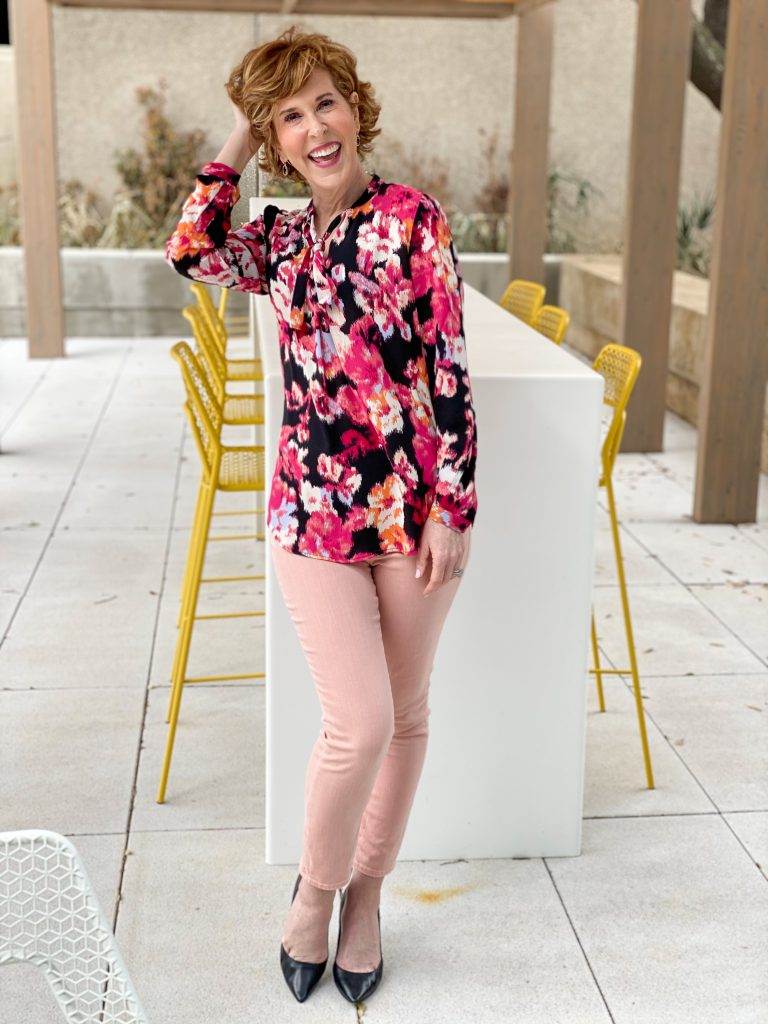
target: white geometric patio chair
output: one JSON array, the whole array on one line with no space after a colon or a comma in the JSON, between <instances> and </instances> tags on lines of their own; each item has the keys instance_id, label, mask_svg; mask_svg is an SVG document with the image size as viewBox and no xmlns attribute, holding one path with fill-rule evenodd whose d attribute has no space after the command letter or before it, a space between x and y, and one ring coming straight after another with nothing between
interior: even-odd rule
<instances>
[{"instance_id":1,"label":"white geometric patio chair","mask_svg":"<svg viewBox=\"0 0 768 1024\"><path fill-rule=\"evenodd\" d=\"M100 906L76 848L65 836L46 830L23 830L0 833L0 966L22 962L35 964L44 971L66 1020L71 1024L147 1024L147 1020L119 952L110 926Z\"/></svg>"}]
</instances>

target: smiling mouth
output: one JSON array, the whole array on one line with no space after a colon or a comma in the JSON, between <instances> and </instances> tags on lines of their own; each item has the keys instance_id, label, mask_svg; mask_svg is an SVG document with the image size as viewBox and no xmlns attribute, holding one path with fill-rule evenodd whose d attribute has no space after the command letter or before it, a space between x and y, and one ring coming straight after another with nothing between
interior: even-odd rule
<instances>
[{"instance_id":1,"label":"smiling mouth","mask_svg":"<svg viewBox=\"0 0 768 1024\"><path fill-rule=\"evenodd\" d=\"M329 161L337 156L341 148L339 142L322 147L318 147L318 149L308 154L309 159L319 162Z\"/></svg>"}]
</instances>

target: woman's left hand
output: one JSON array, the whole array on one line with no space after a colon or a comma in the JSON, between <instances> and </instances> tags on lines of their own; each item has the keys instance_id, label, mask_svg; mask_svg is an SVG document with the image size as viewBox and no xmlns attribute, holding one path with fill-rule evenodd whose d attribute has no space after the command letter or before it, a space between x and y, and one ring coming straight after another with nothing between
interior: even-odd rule
<instances>
[{"instance_id":1,"label":"woman's left hand","mask_svg":"<svg viewBox=\"0 0 768 1024\"><path fill-rule=\"evenodd\" d=\"M427 518L422 531L415 575L418 578L425 572L428 556L432 556L432 568L429 581L423 592L425 596L433 592L445 583L457 578L453 575L454 569L464 569L469 554L471 526L461 533L433 520Z\"/></svg>"}]
</instances>

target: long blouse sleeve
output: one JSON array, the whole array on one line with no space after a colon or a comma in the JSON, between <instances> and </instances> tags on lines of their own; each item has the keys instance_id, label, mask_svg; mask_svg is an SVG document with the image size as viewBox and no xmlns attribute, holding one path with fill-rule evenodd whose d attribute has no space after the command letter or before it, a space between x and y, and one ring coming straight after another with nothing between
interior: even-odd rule
<instances>
[{"instance_id":1,"label":"long blouse sleeve","mask_svg":"<svg viewBox=\"0 0 768 1024\"><path fill-rule=\"evenodd\" d=\"M225 163L207 162L197 175L194 189L183 204L180 220L164 247L165 260L180 274L196 281L258 294L268 294L266 265L267 243L263 214L235 230L231 230L231 212L240 197L238 172Z\"/></svg>"},{"instance_id":2,"label":"long blouse sleeve","mask_svg":"<svg viewBox=\"0 0 768 1024\"><path fill-rule=\"evenodd\" d=\"M425 195L416 212L411 236L410 253L411 274L415 298L414 328L421 340L426 361L434 411L439 437L436 491L428 517L463 533L474 522L477 506L475 475L477 448L477 431L463 326L463 283L449 225L440 204L432 197Z\"/></svg>"}]
</instances>

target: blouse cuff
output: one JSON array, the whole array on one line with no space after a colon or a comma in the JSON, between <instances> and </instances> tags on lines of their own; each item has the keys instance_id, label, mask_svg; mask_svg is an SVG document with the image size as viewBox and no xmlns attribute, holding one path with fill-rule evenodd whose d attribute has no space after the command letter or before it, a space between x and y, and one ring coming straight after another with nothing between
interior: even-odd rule
<instances>
[{"instance_id":1,"label":"blouse cuff","mask_svg":"<svg viewBox=\"0 0 768 1024\"><path fill-rule=\"evenodd\" d=\"M241 176L238 171L225 163L215 161L211 161L204 164L199 173L202 176L206 176L228 181L234 184L238 183Z\"/></svg>"},{"instance_id":2,"label":"blouse cuff","mask_svg":"<svg viewBox=\"0 0 768 1024\"><path fill-rule=\"evenodd\" d=\"M462 533L472 525L464 516L460 517L441 507L438 500L435 498L429 512L428 518L452 529L456 532Z\"/></svg>"}]
</instances>

